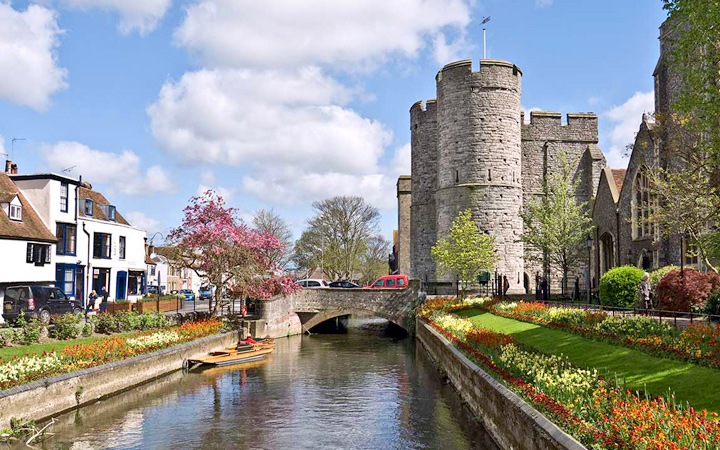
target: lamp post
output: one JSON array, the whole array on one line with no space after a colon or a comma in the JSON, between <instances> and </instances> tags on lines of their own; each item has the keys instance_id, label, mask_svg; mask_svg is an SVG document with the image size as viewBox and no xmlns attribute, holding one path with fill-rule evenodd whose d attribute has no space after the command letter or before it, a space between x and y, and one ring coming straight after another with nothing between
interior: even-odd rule
<instances>
[{"instance_id":1,"label":"lamp post","mask_svg":"<svg viewBox=\"0 0 720 450\"><path fill-rule=\"evenodd\" d=\"M586 282L587 286L587 303L590 304L591 302L591 281L590 277L591 273L592 250L593 240L592 235L588 234L585 239L588 252L588 262Z\"/></svg>"}]
</instances>

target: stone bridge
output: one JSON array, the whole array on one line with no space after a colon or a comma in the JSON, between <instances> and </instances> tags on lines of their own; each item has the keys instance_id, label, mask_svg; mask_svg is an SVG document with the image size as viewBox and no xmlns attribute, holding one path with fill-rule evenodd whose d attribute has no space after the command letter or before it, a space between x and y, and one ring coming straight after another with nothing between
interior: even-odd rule
<instances>
[{"instance_id":1,"label":"stone bridge","mask_svg":"<svg viewBox=\"0 0 720 450\"><path fill-rule=\"evenodd\" d=\"M262 323L257 324L256 334L260 336L270 336L277 337L305 332L327 320L346 315L367 315L383 318L403 328L413 334L415 309L421 299L420 284L419 280L410 280L408 288L402 289L305 289L291 296L262 302L260 314Z\"/></svg>"}]
</instances>

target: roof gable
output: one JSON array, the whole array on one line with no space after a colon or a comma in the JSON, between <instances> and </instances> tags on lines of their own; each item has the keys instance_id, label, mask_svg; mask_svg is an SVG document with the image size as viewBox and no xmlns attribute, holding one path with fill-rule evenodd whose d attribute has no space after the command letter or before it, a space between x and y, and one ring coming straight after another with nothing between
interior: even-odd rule
<instances>
[{"instance_id":1,"label":"roof gable","mask_svg":"<svg viewBox=\"0 0 720 450\"><path fill-rule=\"evenodd\" d=\"M81 201L84 199L91 199L93 202L93 211L92 216L86 215L83 205L80 206L79 211L79 216L85 218L91 217L98 220L110 221L104 209L100 206L107 206L112 204L100 193L85 186L80 186L78 195ZM122 215L116 210L115 217L115 223L126 225L130 225Z\"/></svg>"},{"instance_id":2,"label":"roof gable","mask_svg":"<svg viewBox=\"0 0 720 450\"><path fill-rule=\"evenodd\" d=\"M23 195L6 173L0 171L0 198L9 200L2 203L10 203L17 199L22 207L22 220L11 220L5 212L0 212L0 238L17 239L50 242L57 242L55 235L47 228L33 208L29 201Z\"/></svg>"}]
</instances>

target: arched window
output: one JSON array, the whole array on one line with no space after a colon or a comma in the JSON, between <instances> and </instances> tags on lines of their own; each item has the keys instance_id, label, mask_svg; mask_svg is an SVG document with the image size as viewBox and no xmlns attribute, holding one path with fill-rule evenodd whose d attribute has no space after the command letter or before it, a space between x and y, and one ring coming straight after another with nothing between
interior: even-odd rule
<instances>
[{"instance_id":1,"label":"arched window","mask_svg":"<svg viewBox=\"0 0 720 450\"><path fill-rule=\"evenodd\" d=\"M653 212L649 178L646 167L641 167L636 176L633 185L632 217L633 223L633 238L637 239L647 236L652 236L654 227L649 218Z\"/></svg>"},{"instance_id":2,"label":"arched window","mask_svg":"<svg viewBox=\"0 0 720 450\"><path fill-rule=\"evenodd\" d=\"M601 263L600 271L601 275L607 271L615 266L614 245L614 241L612 235L609 233L604 233L600 239L600 265Z\"/></svg>"}]
</instances>

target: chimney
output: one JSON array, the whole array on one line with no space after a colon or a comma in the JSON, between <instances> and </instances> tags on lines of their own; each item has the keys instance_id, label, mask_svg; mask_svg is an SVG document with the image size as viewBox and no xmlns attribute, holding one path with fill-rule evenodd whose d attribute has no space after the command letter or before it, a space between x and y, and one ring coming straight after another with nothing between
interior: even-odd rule
<instances>
[{"instance_id":1,"label":"chimney","mask_svg":"<svg viewBox=\"0 0 720 450\"><path fill-rule=\"evenodd\" d=\"M18 168L17 164L13 164L11 165L10 174L17 174L18 172Z\"/></svg>"},{"instance_id":2,"label":"chimney","mask_svg":"<svg viewBox=\"0 0 720 450\"><path fill-rule=\"evenodd\" d=\"M8 160L6 160L5 165L5 173L10 174L11 172L12 161Z\"/></svg>"}]
</instances>

